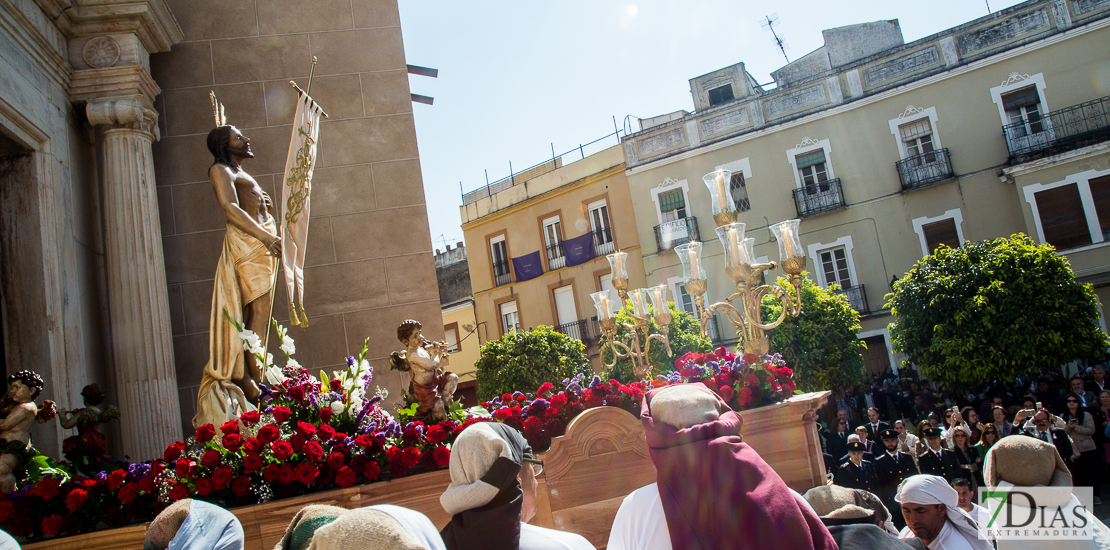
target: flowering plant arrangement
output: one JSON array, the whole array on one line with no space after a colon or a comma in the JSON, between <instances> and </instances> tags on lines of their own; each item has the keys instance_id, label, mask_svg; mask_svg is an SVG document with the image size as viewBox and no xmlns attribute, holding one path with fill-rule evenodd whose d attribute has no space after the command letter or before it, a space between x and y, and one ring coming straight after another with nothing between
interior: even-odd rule
<instances>
[{"instance_id":1,"label":"flowering plant arrangement","mask_svg":"<svg viewBox=\"0 0 1110 550\"><path fill-rule=\"evenodd\" d=\"M743 410L778 403L798 392L792 371L778 354L760 356L750 353L738 358L721 347L711 354L686 353L675 362L676 370L666 375L660 375L652 384L656 387L681 382L700 382L716 392L734 410Z\"/></svg>"}]
</instances>

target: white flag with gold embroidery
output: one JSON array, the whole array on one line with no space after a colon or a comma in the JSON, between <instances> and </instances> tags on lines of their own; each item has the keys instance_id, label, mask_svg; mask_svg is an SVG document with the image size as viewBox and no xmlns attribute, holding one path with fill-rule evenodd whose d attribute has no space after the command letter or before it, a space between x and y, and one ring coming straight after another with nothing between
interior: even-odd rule
<instances>
[{"instance_id":1,"label":"white flag with gold embroidery","mask_svg":"<svg viewBox=\"0 0 1110 550\"><path fill-rule=\"evenodd\" d=\"M282 248L282 259L290 305L290 321L292 325L309 326L303 304L304 284L303 276L310 211L311 180L315 163L320 120L322 112L320 108L307 94L299 93L285 171L282 197L283 217L281 226Z\"/></svg>"}]
</instances>

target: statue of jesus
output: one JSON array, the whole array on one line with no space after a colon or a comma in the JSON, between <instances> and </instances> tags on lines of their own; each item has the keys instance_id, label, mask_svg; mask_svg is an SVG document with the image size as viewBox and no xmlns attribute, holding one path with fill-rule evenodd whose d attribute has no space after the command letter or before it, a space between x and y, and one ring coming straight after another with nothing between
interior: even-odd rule
<instances>
[{"instance_id":1,"label":"statue of jesus","mask_svg":"<svg viewBox=\"0 0 1110 550\"><path fill-rule=\"evenodd\" d=\"M215 160L208 173L218 202L227 219L227 228L221 257L216 270L210 321L210 360L204 370L198 396L197 413L193 420L194 428L209 423L218 426L237 417L234 410L236 401L241 413L250 407L247 402L256 403L260 394L261 366L243 350L243 344L233 326L224 316L224 311L243 327L264 338L269 325L272 301L270 295L276 280L278 260L281 255L281 240L278 234L271 198L241 166L243 160L254 157L249 139L233 126L223 124L212 130L207 137L207 145Z\"/></svg>"}]
</instances>

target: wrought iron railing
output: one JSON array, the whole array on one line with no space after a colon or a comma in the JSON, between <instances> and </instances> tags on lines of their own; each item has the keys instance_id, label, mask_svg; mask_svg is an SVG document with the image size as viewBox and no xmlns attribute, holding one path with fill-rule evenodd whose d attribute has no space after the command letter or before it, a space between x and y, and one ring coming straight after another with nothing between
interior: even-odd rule
<instances>
[{"instance_id":1,"label":"wrought iron railing","mask_svg":"<svg viewBox=\"0 0 1110 550\"><path fill-rule=\"evenodd\" d=\"M698 230L697 219L694 217L687 217L663 223L654 227L655 236L657 243L657 251L662 252L673 249L676 246L695 240L700 240L700 235Z\"/></svg>"},{"instance_id":2,"label":"wrought iron railing","mask_svg":"<svg viewBox=\"0 0 1110 550\"><path fill-rule=\"evenodd\" d=\"M865 291L865 285L861 284L844 288L834 291L834 293L844 295L847 299L850 306L860 314L866 314L870 312Z\"/></svg>"},{"instance_id":3,"label":"wrought iron railing","mask_svg":"<svg viewBox=\"0 0 1110 550\"><path fill-rule=\"evenodd\" d=\"M1025 120L1004 125L1003 129L1012 164L1066 151L1105 141L1110 140L1110 95L1080 104L1047 113L1035 120Z\"/></svg>"},{"instance_id":4,"label":"wrought iron railing","mask_svg":"<svg viewBox=\"0 0 1110 550\"><path fill-rule=\"evenodd\" d=\"M557 242L547 247L548 268L551 270L558 269L564 267L566 259L564 251L561 243Z\"/></svg>"},{"instance_id":5,"label":"wrought iron railing","mask_svg":"<svg viewBox=\"0 0 1110 550\"><path fill-rule=\"evenodd\" d=\"M501 263L494 263L495 286L499 286L507 284L511 282L511 273L508 262Z\"/></svg>"},{"instance_id":6,"label":"wrought iron railing","mask_svg":"<svg viewBox=\"0 0 1110 550\"><path fill-rule=\"evenodd\" d=\"M845 201L842 193L840 179L837 178L806 185L793 191L797 212L800 217L805 217L846 207Z\"/></svg>"},{"instance_id":7,"label":"wrought iron railing","mask_svg":"<svg viewBox=\"0 0 1110 550\"><path fill-rule=\"evenodd\" d=\"M904 190L910 189L953 178L954 174L948 149L943 148L935 151L912 156L897 162L896 167Z\"/></svg>"},{"instance_id":8,"label":"wrought iron railing","mask_svg":"<svg viewBox=\"0 0 1110 550\"><path fill-rule=\"evenodd\" d=\"M615 250L615 245L612 234L611 228L603 228L593 232L595 255L599 257L613 253Z\"/></svg>"},{"instance_id":9,"label":"wrought iron railing","mask_svg":"<svg viewBox=\"0 0 1110 550\"><path fill-rule=\"evenodd\" d=\"M596 317L580 320L556 326L554 330L570 337L586 343L597 341L600 336L600 332L598 322Z\"/></svg>"}]
</instances>

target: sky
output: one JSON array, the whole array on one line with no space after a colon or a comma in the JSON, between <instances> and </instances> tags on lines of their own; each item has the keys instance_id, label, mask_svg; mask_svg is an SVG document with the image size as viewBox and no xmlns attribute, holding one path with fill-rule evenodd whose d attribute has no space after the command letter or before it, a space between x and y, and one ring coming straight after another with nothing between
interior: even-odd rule
<instances>
[{"instance_id":1,"label":"sky","mask_svg":"<svg viewBox=\"0 0 1110 550\"><path fill-rule=\"evenodd\" d=\"M681 110L693 111L688 79L741 62L759 83L772 83L770 73L787 63L770 33L760 26L764 16L778 17L774 27L787 44L786 55L793 61L823 45L821 30L870 21L898 19L906 43L989 14L994 11L1020 3L1015 0L933 0L926 2L879 0L787 0L778 2L675 0L627 0L495 1L399 0L407 63L440 70L437 78L409 75L412 93L434 97L434 105L413 104L433 249L463 240L459 210L462 189L469 192L497 180L523 169L552 159L552 147L568 163L581 158L577 147L625 128L638 131L636 120ZM586 155L618 143L612 136L584 151Z\"/></svg>"}]
</instances>

